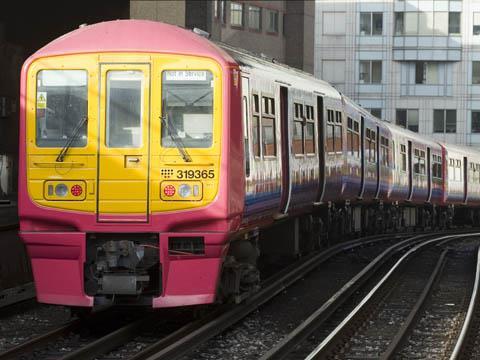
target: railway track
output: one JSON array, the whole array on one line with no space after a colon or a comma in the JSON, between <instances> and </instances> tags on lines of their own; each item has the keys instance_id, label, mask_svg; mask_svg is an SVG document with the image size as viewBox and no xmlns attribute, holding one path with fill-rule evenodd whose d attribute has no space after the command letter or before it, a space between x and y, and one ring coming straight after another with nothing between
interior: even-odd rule
<instances>
[{"instance_id":1,"label":"railway track","mask_svg":"<svg viewBox=\"0 0 480 360\"><path fill-rule=\"evenodd\" d=\"M455 264L448 251L437 245L467 237L478 236L479 234L456 234L458 235L437 236L421 242L411 248L389 267L388 271L375 282L373 288L356 301L351 311L342 310L337 314L325 314L324 305L299 327L286 336L284 340L262 357L262 359L287 359L364 358L378 358L385 359L397 356L401 358L412 357L414 353L409 353L406 346L403 354L398 352L406 344L409 337L418 335L413 332L413 325L421 318L430 318L426 312L426 300L433 302L432 289L438 289L436 302L440 302L455 292L447 291L449 278L447 270L442 277L442 271L446 266L450 271ZM344 293L337 293L334 298L344 297ZM427 353L425 357L430 357L433 353ZM347 310L351 310L351 306L345 306ZM331 329L332 323L337 325ZM437 350L431 347L431 351ZM330 323L326 320L330 318Z\"/></svg>"},{"instance_id":2,"label":"railway track","mask_svg":"<svg viewBox=\"0 0 480 360\"><path fill-rule=\"evenodd\" d=\"M135 359L156 358L171 358L180 356L186 352L186 346L197 345L206 341L238 321L281 292L286 288L332 257L360 246L366 246L378 243L385 240L385 236L375 236L369 238L361 239L340 244L315 255L305 258L300 265L296 264L286 269L266 283L261 291L246 303L239 306L232 306L228 305L217 308L206 316L196 321L186 321L182 324L172 325L165 324L159 316L148 316L122 325L108 331L104 331L103 335L80 340L79 335L85 327L93 325L83 324L79 321L74 321L8 350L0 355L0 359L11 359L34 351L37 358L42 358L42 351L45 356L63 359L84 359L98 357L124 345L130 340L138 345L138 341L133 341L137 336L150 332L155 334L144 345L142 351L138 352L138 346L134 346L136 351L131 353L131 358ZM155 329L164 328L163 336L158 340L159 334ZM403 237L400 235L394 237L390 236L389 241L397 241ZM58 346L69 351L65 352L53 350ZM48 344L49 351L41 350Z\"/></svg>"},{"instance_id":3,"label":"railway track","mask_svg":"<svg viewBox=\"0 0 480 360\"><path fill-rule=\"evenodd\" d=\"M399 258L403 259L427 244L437 243L441 239L470 235L450 235L441 237L430 234L425 235L399 234L378 236L343 243L311 256L281 272L264 284L263 289L247 302L236 306L225 305L217 308L198 320L185 317L183 322L167 322L161 315L140 317L113 327L101 334L83 339L70 335L86 325L79 323L67 324L63 330L60 328L32 341L0 354L0 359L17 358L22 354L35 352L36 358L53 358L66 360L81 359L105 359L120 358L138 360L197 358L198 354L208 350L209 346L217 341L215 337L257 310L256 317L271 306L275 309L283 300L276 301L296 286L309 286L307 274L315 274L317 269L323 266L323 270L329 269L333 277L335 270L337 278L327 277L325 281L335 285L330 288L318 287L331 297L313 303L323 305L303 320L298 318L299 325L289 334L283 334L278 338L272 339L270 348L264 348L261 354L255 354L265 359L291 358L293 350L321 325L334 314L336 310L369 281L373 278L381 279L388 270L395 270L394 262ZM325 277L325 273L320 272L312 278L316 281ZM340 268L351 268L351 273L337 273ZM367 253L372 254L373 259L364 257ZM345 266L341 259L348 262L349 266ZM197 353L191 353L194 348L199 349ZM55 350L58 346L62 347L62 351ZM364 255L359 251L364 248ZM437 266L441 271L443 265ZM352 260L358 263L352 265ZM46 346L49 350L43 351ZM435 282L436 276L431 282Z\"/></svg>"}]
</instances>

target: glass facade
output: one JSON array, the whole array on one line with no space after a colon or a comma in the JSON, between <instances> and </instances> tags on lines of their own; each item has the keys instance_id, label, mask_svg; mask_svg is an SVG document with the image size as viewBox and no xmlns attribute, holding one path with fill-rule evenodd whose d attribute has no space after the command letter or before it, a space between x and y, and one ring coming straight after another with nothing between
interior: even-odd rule
<instances>
[{"instance_id":1,"label":"glass facade","mask_svg":"<svg viewBox=\"0 0 480 360\"><path fill-rule=\"evenodd\" d=\"M333 84L343 93L366 109L381 109L383 119L437 140L464 145L480 146L480 1L468 0L407 0L380 1L358 0L353 7L344 2L328 2L316 0L315 65L317 75ZM381 32L374 33L374 14L381 14L382 22Z\"/></svg>"}]
</instances>

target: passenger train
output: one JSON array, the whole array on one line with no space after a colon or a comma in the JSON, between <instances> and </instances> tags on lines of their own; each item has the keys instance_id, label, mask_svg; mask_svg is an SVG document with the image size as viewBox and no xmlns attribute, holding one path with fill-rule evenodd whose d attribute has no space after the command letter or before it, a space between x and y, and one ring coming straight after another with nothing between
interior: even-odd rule
<instances>
[{"instance_id":1,"label":"passenger train","mask_svg":"<svg viewBox=\"0 0 480 360\"><path fill-rule=\"evenodd\" d=\"M335 236L416 228L442 228L479 221L480 189L480 153L470 149L440 143L375 118L323 80L268 59L222 44L214 43L191 31L155 21L119 20L85 26L54 40L31 56L22 67L21 84L19 191L20 236L26 245L32 265L39 302L89 308L104 304L139 304L157 308L239 301L259 288L259 259L301 255L335 240Z\"/></svg>"}]
</instances>

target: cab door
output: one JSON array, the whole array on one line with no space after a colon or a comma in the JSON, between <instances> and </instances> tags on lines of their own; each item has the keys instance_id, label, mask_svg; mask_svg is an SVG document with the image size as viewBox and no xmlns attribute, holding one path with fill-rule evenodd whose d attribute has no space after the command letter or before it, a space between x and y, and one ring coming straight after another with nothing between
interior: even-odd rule
<instances>
[{"instance_id":1,"label":"cab door","mask_svg":"<svg viewBox=\"0 0 480 360\"><path fill-rule=\"evenodd\" d=\"M98 175L97 207L97 221L102 222L148 222L149 218L149 139L150 97L150 64L100 64L100 79L99 138Z\"/></svg>"}]
</instances>

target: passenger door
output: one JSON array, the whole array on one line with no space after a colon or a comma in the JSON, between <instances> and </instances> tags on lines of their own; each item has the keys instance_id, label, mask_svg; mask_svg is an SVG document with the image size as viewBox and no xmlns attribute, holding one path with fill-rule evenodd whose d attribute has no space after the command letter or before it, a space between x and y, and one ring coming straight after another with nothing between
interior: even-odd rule
<instances>
[{"instance_id":1,"label":"passenger door","mask_svg":"<svg viewBox=\"0 0 480 360\"><path fill-rule=\"evenodd\" d=\"M100 78L99 141L97 207L97 221L102 222L148 222L149 204L148 196L149 192L149 144L150 92L150 64L100 64Z\"/></svg>"}]
</instances>

